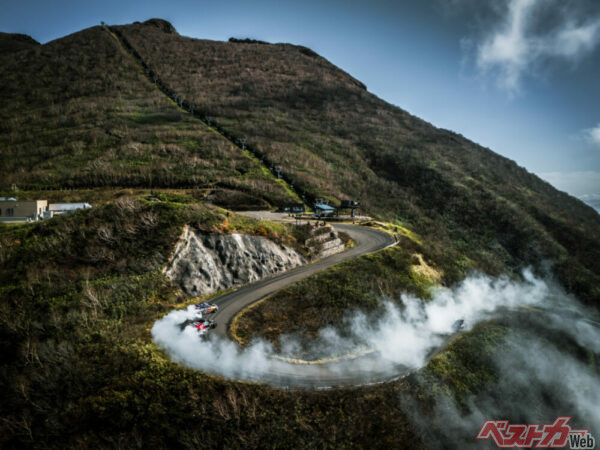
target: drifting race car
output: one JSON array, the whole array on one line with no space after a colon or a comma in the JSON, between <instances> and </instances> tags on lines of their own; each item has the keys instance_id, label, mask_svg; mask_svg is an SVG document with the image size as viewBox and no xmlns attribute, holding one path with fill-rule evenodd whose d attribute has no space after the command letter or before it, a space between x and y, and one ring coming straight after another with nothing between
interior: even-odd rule
<instances>
[{"instance_id":1,"label":"drifting race car","mask_svg":"<svg viewBox=\"0 0 600 450\"><path fill-rule=\"evenodd\" d=\"M203 314L214 313L218 311L218 306L214 304L210 304L206 302L202 302L195 305L196 312L199 313Z\"/></svg>"},{"instance_id":2,"label":"drifting race car","mask_svg":"<svg viewBox=\"0 0 600 450\"><path fill-rule=\"evenodd\" d=\"M195 327L198 332L199 335L206 335L209 331L209 330L213 329L217 327L217 323L215 321L209 320L198 320L191 323L191 325Z\"/></svg>"},{"instance_id":3,"label":"drifting race car","mask_svg":"<svg viewBox=\"0 0 600 450\"><path fill-rule=\"evenodd\" d=\"M455 321L452 327L454 332L457 332L463 329L464 327L465 320L464 319L460 319L456 321Z\"/></svg>"}]
</instances>

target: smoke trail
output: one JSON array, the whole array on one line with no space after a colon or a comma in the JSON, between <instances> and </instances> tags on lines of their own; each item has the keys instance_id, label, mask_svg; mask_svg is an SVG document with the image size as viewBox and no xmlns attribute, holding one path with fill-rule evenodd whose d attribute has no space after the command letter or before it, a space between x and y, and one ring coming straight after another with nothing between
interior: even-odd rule
<instances>
[{"instance_id":1,"label":"smoke trail","mask_svg":"<svg viewBox=\"0 0 600 450\"><path fill-rule=\"evenodd\" d=\"M398 304L385 300L381 311L374 315L355 312L346 319L341 331L333 328L323 329L315 340L308 345L292 336L283 336L280 356L296 355L301 351L315 358L351 354L366 355L352 359L343 358L326 365L298 365L272 357L275 348L269 343L258 339L245 349L241 349L235 344L211 334L208 339L201 339L192 327L181 329L180 324L194 317L194 308L173 311L155 323L152 329L153 340L170 355L173 360L189 367L236 379L263 381L279 386L329 386L339 384L358 384L392 379L424 365L432 351L441 346L454 331L453 327L458 320L464 320L464 329L468 330L477 323L498 314L504 309L512 309L519 306L547 303L555 295L552 288L545 282L532 276L527 270L523 281L517 282L504 278L494 279L481 275L469 277L453 289L442 288L436 291L432 300L426 301L410 296L403 296Z\"/></svg>"},{"instance_id":2,"label":"smoke trail","mask_svg":"<svg viewBox=\"0 0 600 450\"><path fill-rule=\"evenodd\" d=\"M435 396L431 387L432 379L420 373L414 377L414 389L429 393L435 403L425 402L408 394L402 396L400 400L402 407L423 439L425 446L431 448L497 448L491 441L476 441L475 437L485 420L508 420L512 423L529 424L550 424L559 416L571 417L572 428L589 429L597 443L600 436L600 321L597 311L584 307L558 287L545 285L549 290L545 302L534 311L520 310L507 311L497 322L508 329L500 347L494 350L490 362L479 362L492 377L491 381L484 382L476 386L466 398L454 397L455 391L443 380L437 380L449 390L438 387ZM458 372L468 370L458 356L447 370Z\"/></svg>"},{"instance_id":3,"label":"smoke trail","mask_svg":"<svg viewBox=\"0 0 600 450\"><path fill-rule=\"evenodd\" d=\"M550 288L546 283L534 277L530 271L524 271L524 282L518 283L506 278L492 279L482 275L469 277L454 289L442 288L437 290L432 301L427 302L412 296L403 296L400 306L388 300L383 302L384 313L378 317L372 317L360 312L353 313L346 321L350 337L341 338L338 332L331 328L322 330L312 350L346 348L358 345L373 349L384 359L413 368L418 368L424 364L430 351L440 346L454 330L457 321L464 321L463 329L468 330L477 323L491 316L501 308L514 308L520 306L538 304L550 297Z\"/></svg>"},{"instance_id":4,"label":"smoke trail","mask_svg":"<svg viewBox=\"0 0 600 450\"><path fill-rule=\"evenodd\" d=\"M175 310L156 322L151 331L154 341L170 355L173 360L189 367L207 371L233 378L258 378L267 370L269 363L268 355L273 352L272 346L262 341L245 350L241 350L237 345L230 341L219 339L214 335L205 340L199 336L194 327L187 326L181 330L181 324L198 316L193 305L184 310Z\"/></svg>"}]
</instances>

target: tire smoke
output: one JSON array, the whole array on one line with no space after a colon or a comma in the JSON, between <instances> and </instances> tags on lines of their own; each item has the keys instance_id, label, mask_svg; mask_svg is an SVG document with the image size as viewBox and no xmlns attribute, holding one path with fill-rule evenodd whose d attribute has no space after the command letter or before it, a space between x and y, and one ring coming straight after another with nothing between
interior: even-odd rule
<instances>
[{"instance_id":1,"label":"tire smoke","mask_svg":"<svg viewBox=\"0 0 600 450\"><path fill-rule=\"evenodd\" d=\"M191 326L181 328L181 324L196 317L194 307L173 311L155 323L152 329L153 340L175 361L189 367L234 379L265 382L281 387L327 387L339 385L358 385L395 379L424 366L433 353L455 335L457 321L464 321L461 331L467 331L480 322L496 316L504 311L525 306L549 304L556 295L552 286L525 270L522 281L516 281L503 277L495 279L482 275L471 276L453 288L438 288L429 302L406 294L397 303L383 298L381 310L371 316L357 310L347 317L341 330L329 327L321 330L317 338L308 344L293 336L282 336L280 352L276 353L272 344L259 339L244 349L232 342L212 335L202 339ZM325 358L325 364L300 364L290 359L300 351L311 359Z\"/></svg>"}]
</instances>

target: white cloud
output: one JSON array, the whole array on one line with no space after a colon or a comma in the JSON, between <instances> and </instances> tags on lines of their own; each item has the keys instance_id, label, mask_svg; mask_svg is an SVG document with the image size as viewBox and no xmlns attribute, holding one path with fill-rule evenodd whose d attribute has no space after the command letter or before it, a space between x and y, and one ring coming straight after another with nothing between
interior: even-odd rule
<instances>
[{"instance_id":1,"label":"white cloud","mask_svg":"<svg viewBox=\"0 0 600 450\"><path fill-rule=\"evenodd\" d=\"M546 0L507 0L507 8L499 25L491 28L475 46L475 61L478 69L483 73L493 75L500 86L512 95L519 92L522 79L525 75L536 71L544 62L560 60L574 62L592 51L600 42L600 17L576 18L582 14L572 8L560 8L558 3ZM553 8L555 19L552 26L542 27L537 19L543 14L547 14L549 8Z\"/></svg>"},{"instance_id":2,"label":"white cloud","mask_svg":"<svg viewBox=\"0 0 600 450\"><path fill-rule=\"evenodd\" d=\"M596 145L600 148L600 122L596 127L584 130L584 134L587 140L591 143Z\"/></svg>"}]
</instances>

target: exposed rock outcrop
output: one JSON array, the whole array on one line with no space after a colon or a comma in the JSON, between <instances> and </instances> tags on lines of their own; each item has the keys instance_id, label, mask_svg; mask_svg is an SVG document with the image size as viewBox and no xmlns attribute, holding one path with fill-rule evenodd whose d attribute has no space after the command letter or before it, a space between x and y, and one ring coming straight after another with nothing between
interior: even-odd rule
<instances>
[{"instance_id":1,"label":"exposed rock outcrop","mask_svg":"<svg viewBox=\"0 0 600 450\"><path fill-rule=\"evenodd\" d=\"M305 259L293 249L283 246L263 237L238 234L225 235L211 234L203 234L186 227L177 245L172 258L164 270L165 274L188 294L198 296L259 280L268 276L285 271L305 263Z\"/></svg>"}]
</instances>

